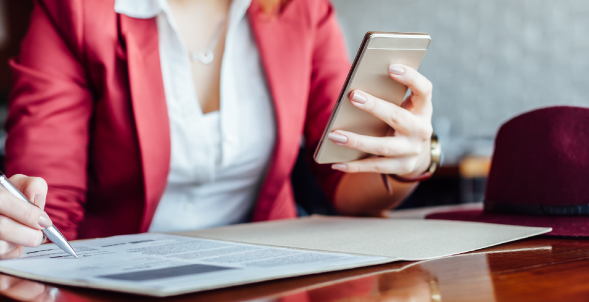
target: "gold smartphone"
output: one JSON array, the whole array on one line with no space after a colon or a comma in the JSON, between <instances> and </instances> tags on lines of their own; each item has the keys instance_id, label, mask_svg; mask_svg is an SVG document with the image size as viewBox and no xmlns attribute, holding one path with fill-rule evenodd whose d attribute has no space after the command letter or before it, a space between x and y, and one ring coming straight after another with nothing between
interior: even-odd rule
<instances>
[{"instance_id":1,"label":"gold smartphone","mask_svg":"<svg viewBox=\"0 0 589 302\"><path fill-rule=\"evenodd\" d=\"M388 127L384 122L351 104L348 98L351 91L358 89L389 102L400 105L407 91L407 87L393 80L389 75L388 68L390 64L401 64L418 69L432 38L428 34L419 33L368 32L365 36L353 63L334 109L314 155L315 161L320 164L352 161L368 156L364 153L335 144L326 137L331 131L340 130L348 131L363 135L381 137L387 134Z\"/></svg>"}]
</instances>

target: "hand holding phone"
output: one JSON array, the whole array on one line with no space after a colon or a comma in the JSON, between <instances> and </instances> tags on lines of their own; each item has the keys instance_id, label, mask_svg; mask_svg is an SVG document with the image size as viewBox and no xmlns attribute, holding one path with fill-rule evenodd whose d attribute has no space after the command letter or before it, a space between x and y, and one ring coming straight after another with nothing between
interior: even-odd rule
<instances>
[{"instance_id":1,"label":"hand holding phone","mask_svg":"<svg viewBox=\"0 0 589 302\"><path fill-rule=\"evenodd\" d=\"M373 172L404 175L409 174L418 175L429 166L429 139L431 135L431 83L416 71L430 42L430 37L425 34L387 33L367 33L361 46L320 143L315 153L315 160L319 163L335 163L334 169L350 172ZM403 98L409 86L413 93L403 102ZM369 157L376 155L384 158Z\"/></svg>"}]
</instances>

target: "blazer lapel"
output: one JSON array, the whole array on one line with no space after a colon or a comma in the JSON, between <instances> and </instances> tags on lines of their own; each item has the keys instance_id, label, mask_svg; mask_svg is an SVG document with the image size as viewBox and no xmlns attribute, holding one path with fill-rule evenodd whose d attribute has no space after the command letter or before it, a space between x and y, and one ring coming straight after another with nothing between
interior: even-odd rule
<instances>
[{"instance_id":1,"label":"blazer lapel","mask_svg":"<svg viewBox=\"0 0 589 302\"><path fill-rule=\"evenodd\" d=\"M268 219L277 196L282 188L281 184L287 177L294 160L298 152L302 123L305 117L305 105L291 100L306 100L308 92L308 73L300 63L304 61L304 40L305 34L296 20L294 3L290 4L278 18L266 15L262 10L257 0L253 0L248 12L248 16L260 53L274 105L277 124L277 141L264 184L261 189L254 220L264 220ZM142 159L145 207L140 231L147 231L166 185L170 159L170 131L160 63L156 19L137 19L121 14L121 31L126 47L131 97L140 150Z\"/></svg>"},{"instance_id":2,"label":"blazer lapel","mask_svg":"<svg viewBox=\"0 0 589 302\"><path fill-rule=\"evenodd\" d=\"M298 153L303 122L305 117L305 105L298 100L307 100L309 76L303 66L305 52L304 48L305 34L301 28L301 24L294 19L297 7L290 7L297 3L290 3L280 16L270 16L263 12L258 1L253 0L248 11L248 17L260 54L273 101L275 111L277 127L277 138L275 148L265 180L260 192L253 219L255 221L267 220L272 210L273 204L282 187L282 181L289 175L293 163L290 159L295 159Z\"/></svg>"},{"instance_id":3,"label":"blazer lapel","mask_svg":"<svg viewBox=\"0 0 589 302\"><path fill-rule=\"evenodd\" d=\"M121 32L126 46L131 99L139 143L143 171L143 177L145 206L143 210L143 217L140 232L147 231L166 185L170 161L170 132L165 95L160 64L158 35L156 19L137 19L121 14Z\"/></svg>"}]
</instances>

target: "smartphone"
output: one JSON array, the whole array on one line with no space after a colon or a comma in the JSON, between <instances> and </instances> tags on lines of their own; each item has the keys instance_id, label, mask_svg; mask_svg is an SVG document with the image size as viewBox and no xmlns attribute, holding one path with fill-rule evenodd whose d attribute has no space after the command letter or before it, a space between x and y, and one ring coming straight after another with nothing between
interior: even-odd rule
<instances>
[{"instance_id":1,"label":"smartphone","mask_svg":"<svg viewBox=\"0 0 589 302\"><path fill-rule=\"evenodd\" d=\"M366 153L340 146L327 139L327 135L334 130L344 130L363 135L381 137L387 134L389 126L369 113L355 107L348 98L351 91L358 89L377 97L397 105L401 104L407 91L408 87L393 80L389 75L388 68L390 64L402 64L417 69L421 62L430 43L431 39L428 34L419 33L369 32L365 36L346 79L337 102L314 155L315 161L320 164L352 161L366 157Z\"/></svg>"}]
</instances>

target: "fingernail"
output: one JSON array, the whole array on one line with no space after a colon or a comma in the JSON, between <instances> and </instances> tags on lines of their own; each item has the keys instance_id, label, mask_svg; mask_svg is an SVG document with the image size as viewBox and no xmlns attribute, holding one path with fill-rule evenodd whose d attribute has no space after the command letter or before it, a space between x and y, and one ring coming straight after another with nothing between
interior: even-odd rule
<instances>
[{"instance_id":1,"label":"fingernail","mask_svg":"<svg viewBox=\"0 0 589 302\"><path fill-rule=\"evenodd\" d=\"M356 91L355 90L352 94L352 96L351 100L360 104L364 104L367 102L367 98L363 94Z\"/></svg>"},{"instance_id":2,"label":"fingernail","mask_svg":"<svg viewBox=\"0 0 589 302\"><path fill-rule=\"evenodd\" d=\"M332 141L337 144L343 144L347 143L348 139L346 136L336 133L332 132L328 134L328 139L330 139Z\"/></svg>"},{"instance_id":3,"label":"fingernail","mask_svg":"<svg viewBox=\"0 0 589 302\"><path fill-rule=\"evenodd\" d=\"M399 65L395 64L393 64L389 66L389 73L396 75L403 75L405 73L405 69Z\"/></svg>"},{"instance_id":4,"label":"fingernail","mask_svg":"<svg viewBox=\"0 0 589 302\"><path fill-rule=\"evenodd\" d=\"M33 201L34 205L40 208L41 208L41 205L44 205L46 196L44 195L46 194L36 194L34 197Z\"/></svg>"},{"instance_id":5,"label":"fingernail","mask_svg":"<svg viewBox=\"0 0 589 302\"><path fill-rule=\"evenodd\" d=\"M48 216L44 211L40 216L38 220L39 225L43 228L47 228L51 226L52 226L52 222Z\"/></svg>"},{"instance_id":6,"label":"fingernail","mask_svg":"<svg viewBox=\"0 0 589 302\"><path fill-rule=\"evenodd\" d=\"M346 164L345 164L337 163L339 164L334 164L332 165L332 169L345 171L348 168Z\"/></svg>"},{"instance_id":7,"label":"fingernail","mask_svg":"<svg viewBox=\"0 0 589 302\"><path fill-rule=\"evenodd\" d=\"M35 245L38 246L44 243L45 237L45 236L42 232L38 232L42 235L38 236L38 240L37 240Z\"/></svg>"}]
</instances>

